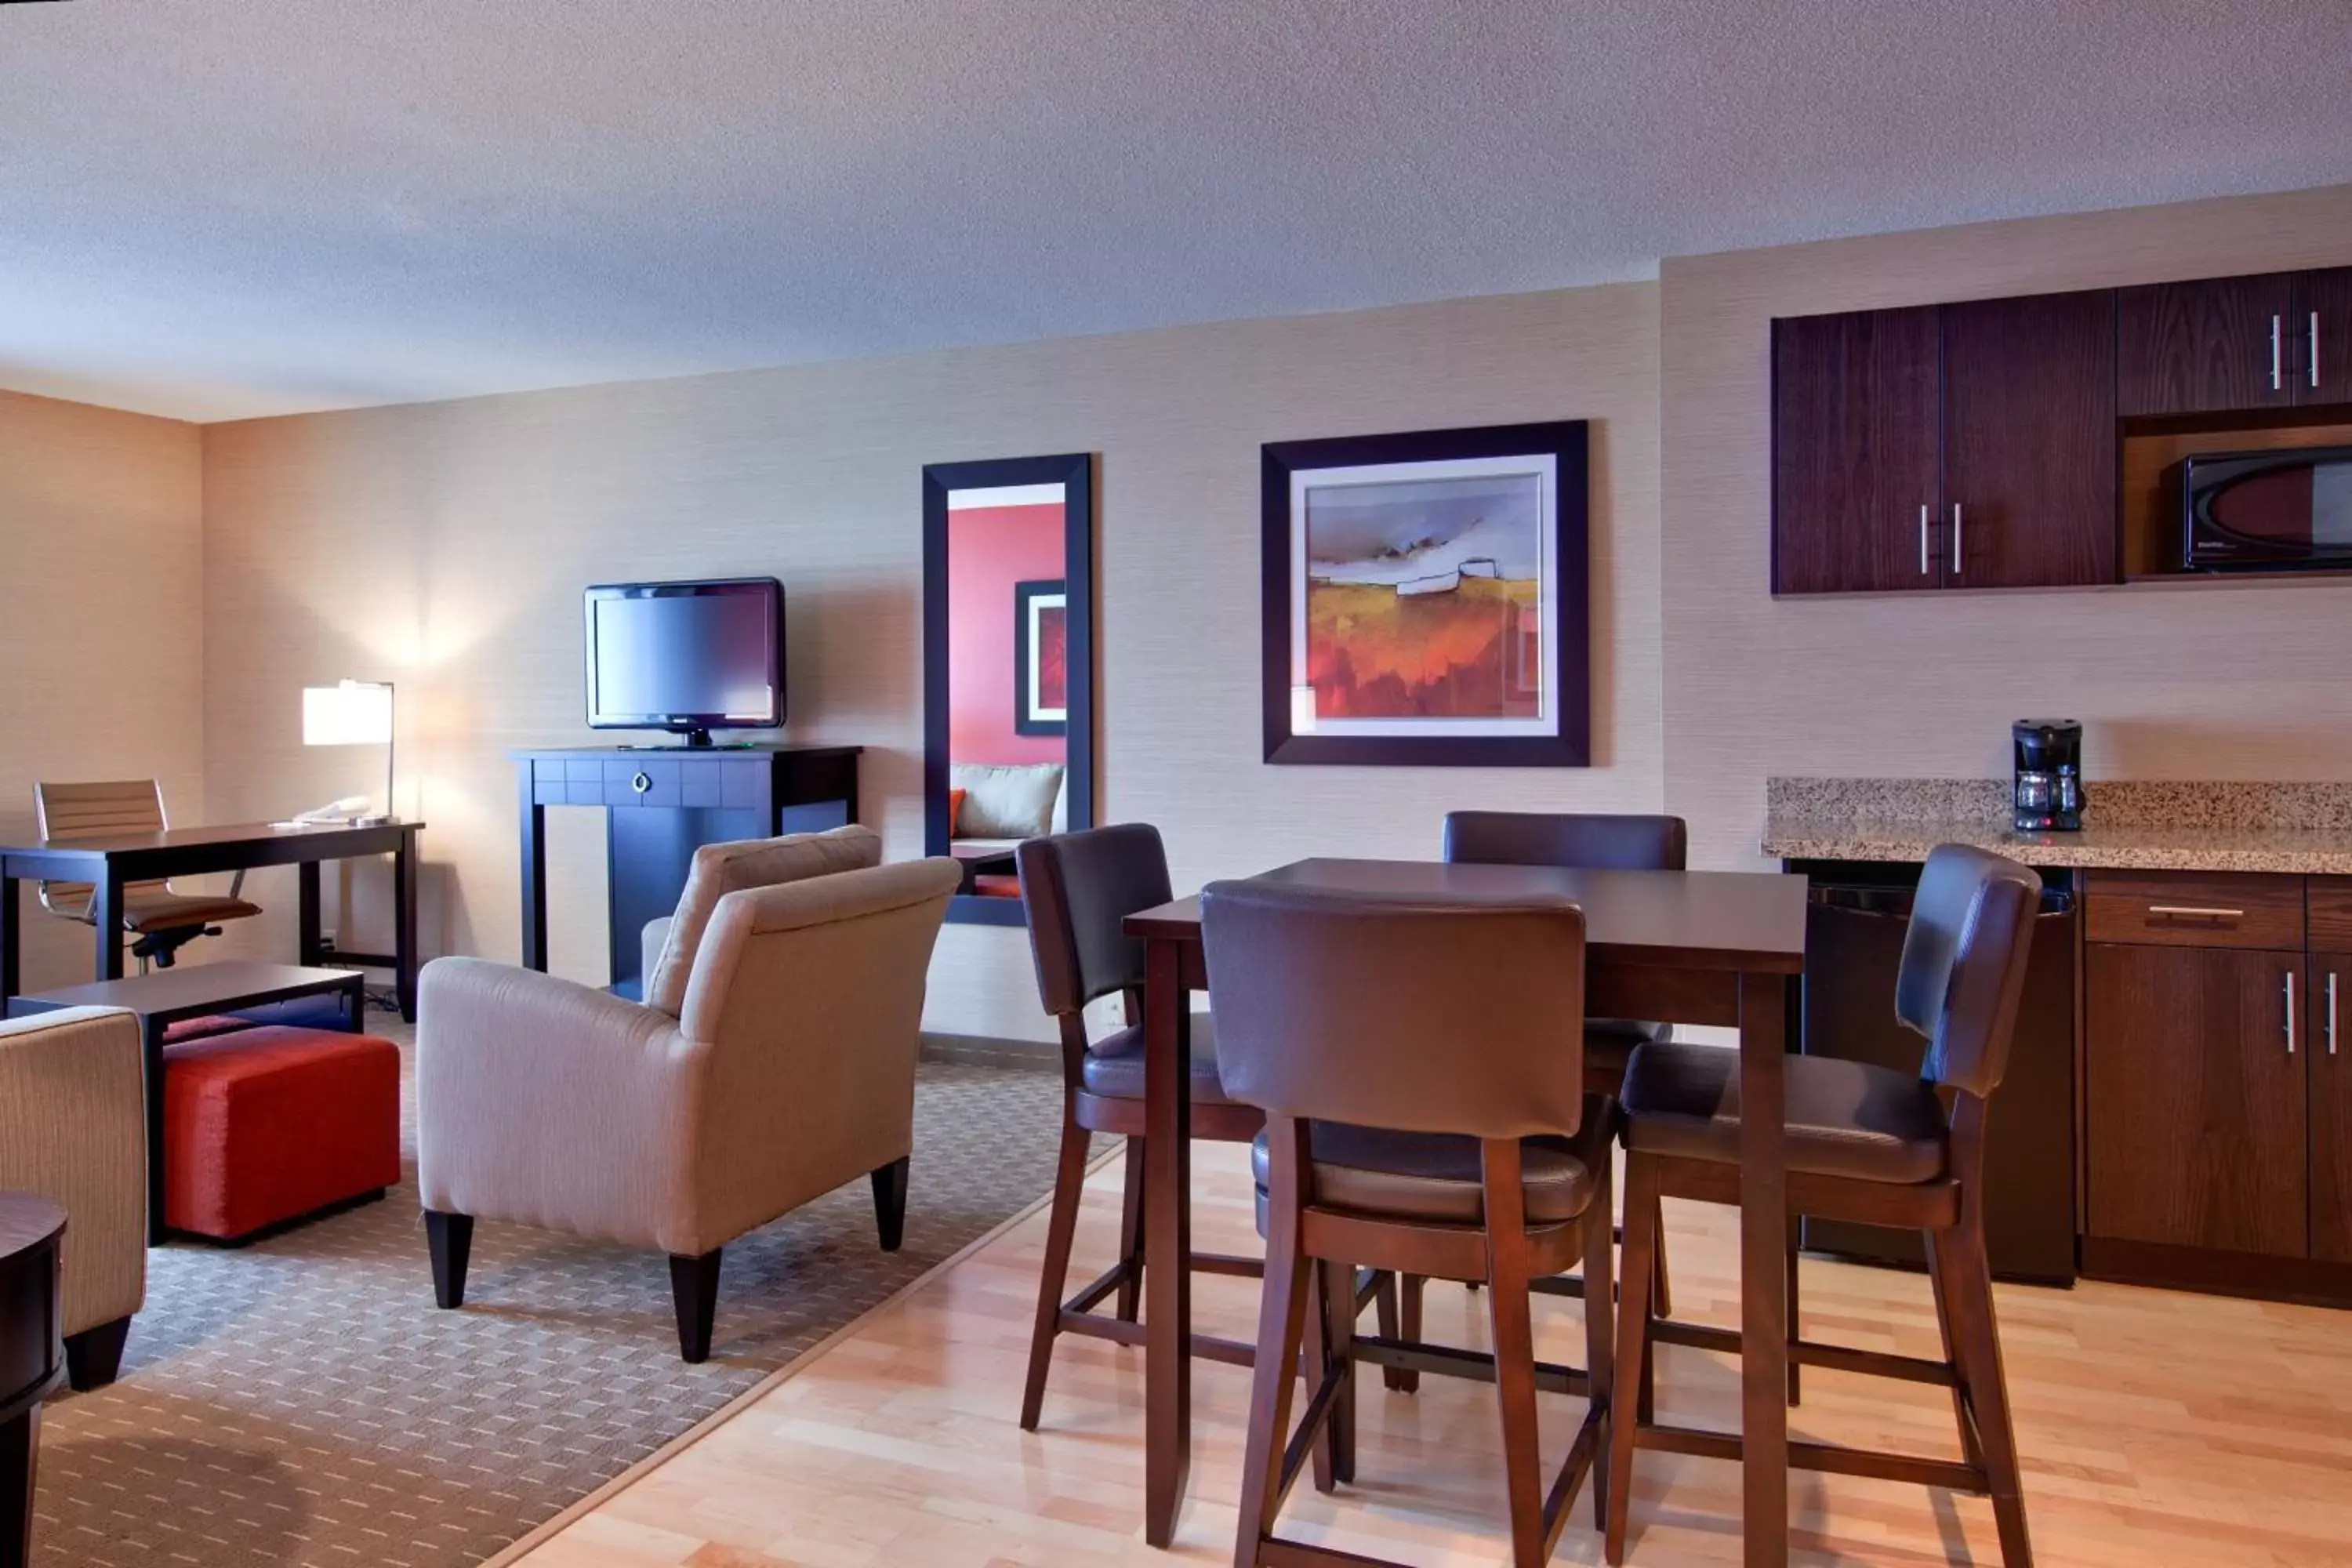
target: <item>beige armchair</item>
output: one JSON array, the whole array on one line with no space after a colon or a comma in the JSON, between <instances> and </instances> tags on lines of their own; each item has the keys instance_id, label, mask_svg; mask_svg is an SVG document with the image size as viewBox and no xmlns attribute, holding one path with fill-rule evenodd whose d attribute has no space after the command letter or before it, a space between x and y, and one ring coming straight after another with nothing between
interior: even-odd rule
<instances>
[{"instance_id":1,"label":"beige armchair","mask_svg":"<svg viewBox=\"0 0 2352 1568\"><path fill-rule=\"evenodd\" d=\"M68 1218L62 1246L62 1324L72 1388L84 1391L114 1382L132 1317L143 1307L146 1250L146 1131L142 1038L134 1015L116 1009L73 1008L0 1023L0 1189L34 1193L61 1205Z\"/></svg>"},{"instance_id":2,"label":"beige armchair","mask_svg":"<svg viewBox=\"0 0 2352 1568\"><path fill-rule=\"evenodd\" d=\"M420 1186L439 1305L460 1306L473 1220L487 1215L669 1253L682 1354L690 1363L708 1356L723 1245L863 1173L871 1176L883 1247L899 1244L912 1135L914 1079L926 969L960 871L948 858L879 866L879 837L860 827L699 849L642 1005L540 973L473 959L438 959L422 975L417 1055Z\"/></svg>"}]
</instances>

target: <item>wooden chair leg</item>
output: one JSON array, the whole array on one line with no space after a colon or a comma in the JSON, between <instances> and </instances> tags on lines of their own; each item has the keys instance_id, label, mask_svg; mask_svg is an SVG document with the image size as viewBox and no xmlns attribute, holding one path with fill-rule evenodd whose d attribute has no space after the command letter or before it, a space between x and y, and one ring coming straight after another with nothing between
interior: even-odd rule
<instances>
[{"instance_id":1,"label":"wooden chair leg","mask_svg":"<svg viewBox=\"0 0 2352 1568\"><path fill-rule=\"evenodd\" d=\"M1392 1293L1385 1293L1379 1299L1381 1334L1385 1338L1417 1343L1422 1336L1426 1280L1421 1276L1402 1274L1392 1277ZM1383 1368L1384 1386L1391 1390L1407 1393L1416 1392L1420 1384L1420 1373L1412 1369Z\"/></svg>"},{"instance_id":2,"label":"wooden chair leg","mask_svg":"<svg viewBox=\"0 0 2352 1568\"><path fill-rule=\"evenodd\" d=\"M1953 1369L1955 1379L1950 1394L1964 1461L1972 1465L1981 1465L1983 1461L1974 1423L1968 1409L1953 1329L1948 1296L1949 1281L1941 1256L1941 1238L1937 1232L1927 1232L1923 1234L1929 1279L1946 1363Z\"/></svg>"},{"instance_id":3,"label":"wooden chair leg","mask_svg":"<svg viewBox=\"0 0 2352 1568\"><path fill-rule=\"evenodd\" d=\"M1326 1428L1335 1481L1348 1485L1355 1480L1356 1449L1357 1370L1352 1347L1356 1314L1354 1267L1323 1260L1317 1265L1322 1282L1322 1299L1328 1326L1326 1339L1327 1363L1317 1377L1337 1375L1340 1385Z\"/></svg>"},{"instance_id":4,"label":"wooden chair leg","mask_svg":"<svg viewBox=\"0 0 2352 1568\"><path fill-rule=\"evenodd\" d=\"M1309 1303L1302 1332L1302 1348L1297 1371L1311 1395L1318 1389L1334 1366L1331 1307L1328 1297L1328 1277L1338 1267L1310 1258L1300 1265L1307 1277ZM1329 1421L1311 1446L1313 1484L1318 1492L1329 1494L1342 1479L1339 1422Z\"/></svg>"},{"instance_id":5,"label":"wooden chair leg","mask_svg":"<svg viewBox=\"0 0 2352 1568\"><path fill-rule=\"evenodd\" d=\"M1610 1436L1617 1419L1614 1398L1615 1303L1612 1172L1605 1161L1596 1173L1597 1193L1585 1218L1583 1270L1586 1282L1584 1309L1590 1406L1603 1413L1604 1423L1591 1479L1595 1530L1605 1530L1611 1468Z\"/></svg>"},{"instance_id":6,"label":"wooden chair leg","mask_svg":"<svg viewBox=\"0 0 2352 1568\"><path fill-rule=\"evenodd\" d=\"M1265 1258L1234 1557L1234 1568L1257 1568L1261 1545L1271 1531L1281 1500L1281 1466L1288 1438L1293 1392L1308 1302L1309 1270L1299 1256L1298 1169L1302 1162L1305 1124L1283 1121L1268 1127L1276 1142L1269 1202Z\"/></svg>"},{"instance_id":7,"label":"wooden chair leg","mask_svg":"<svg viewBox=\"0 0 2352 1568\"><path fill-rule=\"evenodd\" d=\"M1126 1139L1122 1209L1121 1254L1128 1270L1118 1289L1114 1313L1121 1321L1137 1321L1144 1261L1144 1209L1145 1180L1143 1171L1144 1139L1131 1135Z\"/></svg>"},{"instance_id":8,"label":"wooden chair leg","mask_svg":"<svg viewBox=\"0 0 2352 1568\"><path fill-rule=\"evenodd\" d=\"M2005 1568L2032 1568L2032 1555L2022 1501L2021 1482L1995 1319L1989 1265L1979 1220L1945 1234L1941 1267L1948 1281L1953 1332L1960 1360L1968 1408L1973 1417L1981 1447Z\"/></svg>"},{"instance_id":9,"label":"wooden chair leg","mask_svg":"<svg viewBox=\"0 0 2352 1568\"><path fill-rule=\"evenodd\" d=\"M1522 1169L1517 1140L1486 1140L1482 1148L1487 1237L1489 1303L1514 1568L1542 1568L1549 1555L1544 1520L1544 1483L1539 1449L1529 1286L1532 1275L1526 1227Z\"/></svg>"},{"instance_id":10,"label":"wooden chair leg","mask_svg":"<svg viewBox=\"0 0 2352 1568\"><path fill-rule=\"evenodd\" d=\"M879 1247L884 1252L897 1252L902 1245L910 1167L910 1156L904 1156L868 1173L877 1218Z\"/></svg>"},{"instance_id":11,"label":"wooden chair leg","mask_svg":"<svg viewBox=\"0 0 2352 1568\"><path fill-rule=\"evenodd\" d=\"M88 1392L113 1384L117 1379L132 1318L126 1316L64 1338L70 1387L77 1392Z\"/></svg>"},{"instance_id":12,"label":"wooden chair leg","mask_svg":"<svg viewBox=\"0 0 2352 1568\"><path fill-rule=\"evenodd\" d=\"M1605 1505L1602 1509L1605 1557L1612 1565L1624 1561L1637 1426L1650 1418L1647 1363L1652 1351L1647 1329L1652 1316L1655 1254L1660 1245L1658 1182L1654 1165L1642 1155L1629 1154L1625 1162L1627 1225L1624 1247L1622 1292L1617 1309L1614 1366L1643 1380L1642 1404L1633 1420L1612 1419L1609 1433L1610 1454Z\"/></svg>"},{"instance_id":13,"label":"wooden chair leg","mask_svg":"<svg viewBox=\"0 0 2352 1568\"><path fill-rule=\"evenodd\" d=\"M1073 1119L1066 1118L1051 1206L1020 1424L1023 1430L1036 1430L1060 1315L1092 1136ZM1131 1188L1141 1185L1130 1180Z\"/></svg>"},{"instance_id":14,"label":"wooden chair leg","mask_svg":"<svg viewBox=\"0 0 2352 1568\"><path fill-rule=\"evenodd\" d=\"M1666 1258L1665 1235L1662 1195L1654 1205L1654 1233L1657 1238L1654 1255L1653 1288L1654 1300L1654 1315L1671 1318L1673 1312Z\"/></svg>"},{"instance_id":15,"label":"wooden chair leg","mask_svg":"<svg viewBox=\"0 0 2352 1568\"><path fill-rule=\"evenodd\" d=\"M426 1210L423 1212L437 1307L447 1310L462 1306L475 1220L468 1215Z\"/></svg>"},{"instance_id":16,"label":"wooden chair leg","mask_svg":"<svg viewBox=\"0 0 2352 1568\"><path fill-rule=\"evenodd\" d=\"M709 1358L724 1249L715 1248L696 1257L671 1254L668 1260L673 1289L674 1307L682 1360L690 1364L699 1364Z\"/></svg>"},{"instance_id":17,"label":"wooden chair leg","mask_svg":"<svg viewBox=\"0 0 2352 1568\"><path fill-rule=\"evenodd\" d=\"M1793 1218L1789 1226L1785 1267L1785 1295L1787 1303L1786 1342L1791 1350L1786 1365L1787 1402L1793 1408L1801 1404L1801 1368L1794 1351L1801 1337L1800 1324L1800 1226Z\"/></svg>"}]
</instances>

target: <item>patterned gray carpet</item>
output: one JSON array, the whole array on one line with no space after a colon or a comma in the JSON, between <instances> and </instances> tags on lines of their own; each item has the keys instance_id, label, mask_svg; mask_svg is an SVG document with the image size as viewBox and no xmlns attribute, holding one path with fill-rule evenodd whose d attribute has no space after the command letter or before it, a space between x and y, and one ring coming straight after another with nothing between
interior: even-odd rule
<instances>
[{"instance_id":1,"label":"patterned gray carpet","mask_svg":"<svg viewBox=\"0 0 2352 1568\"><path fill-rule=\"evenodd\" d=\"M148 1303L133 1327L121 1381L107 1390L54 1400L46 1409L37 1476L36 1568L362 1564L427 1568L479 1563L682 1432L1048 1190L1060 1110L1057 1075L927 1060L920 1073L908 1230L899 1254L879 1252L866 1182L842 1189L727 1248L712 1360L697 1368L678 1361L665 1259L488 1221L478 1227L465 1310L436 1311L413 1184L414 1112L404 1115L408 1181L387 1198L235 1251L177 1242L151 1253Z\"/></svg>"}]
</instances>

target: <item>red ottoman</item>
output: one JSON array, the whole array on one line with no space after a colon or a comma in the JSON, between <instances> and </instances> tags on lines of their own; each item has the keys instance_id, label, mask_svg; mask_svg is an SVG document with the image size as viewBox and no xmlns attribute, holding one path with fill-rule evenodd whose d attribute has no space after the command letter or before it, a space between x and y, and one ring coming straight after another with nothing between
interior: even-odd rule
<instances>
[{"instance_id":1,"label":"red ottoman","mask_svg":"<svg viewBox=\"0 0 2352 1568\"><path fill-rule=\"evenodd\" d=\"M287 1026L257 1026L164 1047L164 1224L170 1228L228 1241L345 1200L377 1194L399 1181L399 1055L394 1044L378 1037Z\"/></svg>"}]
</instances>

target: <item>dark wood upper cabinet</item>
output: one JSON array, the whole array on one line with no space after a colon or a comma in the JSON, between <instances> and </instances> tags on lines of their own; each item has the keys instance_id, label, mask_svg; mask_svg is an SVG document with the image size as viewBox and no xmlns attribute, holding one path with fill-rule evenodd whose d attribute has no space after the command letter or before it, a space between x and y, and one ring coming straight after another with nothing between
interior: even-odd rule
<instances>
[{"instance_id":1,"label":"dark wood upper cabinet","mask_svg":"<svg viewBox=\"0 0 2352 1568\"><path fill-rule=\"evenodd\" d=\"M2328 1261L2352 1263L2352 1038L2342 1032L2352 1027L2352 952L2313 952L2309 966L2307 1039L2311 1257Z\"/></svg>"},{"instance_id":2,"label":"dark wood upper cabinet","mask_svg":"<svg viewBox=\"0 0 2352 1568\"><path fill-rule=\"evenodd\" d=\"M1938 325L1936 306L1776 320L1773 323L1773 592L1786 594L1938 587L1943 574L1931 516L1937 502Z\"/></svg>"},{"instance_id":3,"label":"dark wood upper cabinet","mask_svg":"<svg viewBox=\"0 0 2352 1568\"><path fill-rule=\"evenodd\" d=\"M2302 952L2094 944L2084 946L2087 1230L2092 1237L2284 1257L2307 1254L2306 1030L2300 1016L2289 1051L2287 976L2305 971Z\"/></svg>"},{"instance_id":4,"label":"dark wood upper cabinet","mask_svg":"<svg viewBox=\"0 0 2352 1568\"><path fill-rule=\"evenodd\" d=\"M1946 586L2003 587L2098 584L2117 581L2115 303L2112 290L1959 302L1942 306L1942 512Z\"/></svg>"},{"instance_id":5,"label":"dark wood upper cabinet","mask_svg":"<svg viewBox=\"0 0 2352 1568\"><path fill-rule=\"evenodd\" d=\"M2296 358L2297 401L2304 405L2352 405L2352 267L2304 273L2301 277L2294 323L2301 348Z\"/></svg>"},{"instance_id":6,"label":"dark wood upper cabinet","mask_svg":"<svg viewBox=\"0 0 2352 1568\"><path fill-rule=\"evenodd\" d=\"M2294 316L2296 274L2282 273L2126 288L2117 292L2117 404L2122 416L2257 410L2290 406L2295 402L2294 372L2302 361Z\"/></svg>"}]
</instances>

